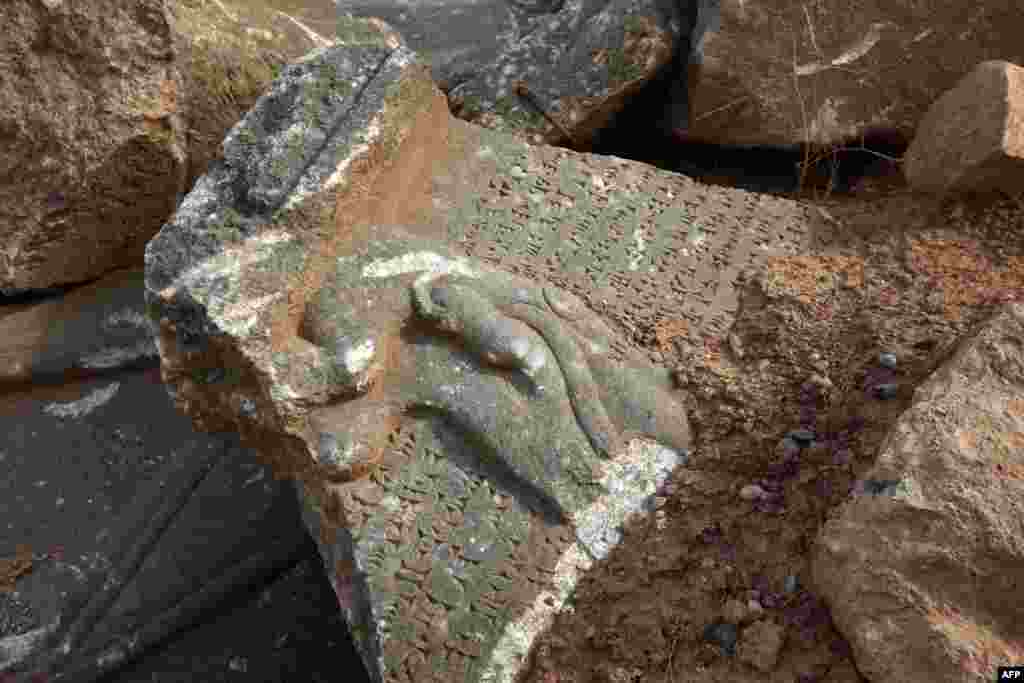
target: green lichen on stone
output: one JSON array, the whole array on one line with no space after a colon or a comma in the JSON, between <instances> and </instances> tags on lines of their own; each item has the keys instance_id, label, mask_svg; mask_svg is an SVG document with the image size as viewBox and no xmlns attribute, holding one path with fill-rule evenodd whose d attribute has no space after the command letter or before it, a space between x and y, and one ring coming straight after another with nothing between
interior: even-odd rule
<instances>
[{"instance_id":1,"label":"green lichen on stone","mask_svg":"<svg viewBox=\"0 0 1024 683\"><path fill-rule=\"evenodd\" d=\"M251 128L247 126L241 126L238 133L238 140L247 146L251 146L257 144L259 138Z\"/></svg>"},{"instance_id":2,"label":"green lichen on stone","mask_svg":"<svg viewBox=\"0 0 1024 683\"><path fill-rule=\"evenodd\" d=\"M495 102L494 111L500 116L503 123L509 130L522 130L541 128L546 120L543 114L531 108L526 109L512 96L504 96Z\"/></svg>"},{"instance_id":3,"label":"green lichen on stone","mask_svg":"<svg viewBox=\"0 0 1024 683\"><path fill-rule=\"evenodd\" d=\"M264 247L268 250L259 261L252 265L253 272L260 273L272 272L291 276L301 272L305 266L307 257L307 250L300 240L294 239Z\"/></svg>"},{"instance_id":4,"label":"green lichen on stone","mask_svg":"<svg viewBox=\"0 0 1024 683\"><path fill-rule=\"evenodd\" d=\"M407 135L413 119L419 112L428 107L435 93L433 82L421 64L406 69L398 79L387 87L384 98L385 114L385 121L381 135L381 147L386 161L391 159Z\"/></svg>"},{"instance_id":5,"label":"green lichen on stone","mask_svg":"<svg viewBox=\"0 0 1024 683\"><path fill-rule=\"evenodd\" d=\"M216 384L227 386L238 386L241 382L241 370L233 366L223 367L194 368L191 373L191 377L196 383L205 385Z\"/></svg>"},{"instance_id":6,"label":"green lichen on stone","mask_svg":"<svg viewBox=\"0 0 1024 683\"><path fill-rule=\"evenodd\" d=\"M158 299L147 297L144 307L148 318L154 323L159 323L163 316L164 306Z\"/></svg>"},{"instance_id":7,"label":"green lichen on stone","mask_svg":"<svg viewBox=\"0 0 1024 683\"><path fill-rule=\"evenodd\" d=\"M625 33L631 33L642 34L644 31L644 23L640 16L635 14L627 14L624 19L623 25Z\"/></svg>"},{"instance_id":8,"label":"green lichen on stone","mask_svg":"<svg viewBox=\"0 0 1024 683\"><path fill-rule=\"evenodd\" d=\"M515 506L501 512L495 508L495 490L491 483L473 471L463 470L462 482L467 492L457 496L467 501L462 510L467 522L454 528L444 545L451 553L446 560L433 556L431 569L421 586L399 578L393 584L397 589L389 602L393 607L381 624L388 640L395 639L408 642L415 637L416 624L404 619L397 608L399 595L412 595L425 590L430 599L447 607L448 638L464 642L471 641L479 644L480 659L487 659L502 635L504 626L511 618L508 607L486 609L480 602L484 592L509 588L510 580L498 574L498 569L509 561L515 543L525 542L528 530L528 513ZM445 507L445 499L456 497L449 487L448 481L457 465L441 454L437 433L427 420L414 425L417 456L402 466L394 480L383 484L388 494L419 501L420 509L414 521L420 539L435 543L434 524ZM353 535L369 556L371 576L367 578L371 586L386 586L385 578L397 575L400 559L416 560L416 544L369 546L372 538L379 538L389 516L370 513L363 527ZM453 552L461 539L463 549L470 542L494 545L494 552L486 561L479 561ZM441 656L435 664L445 668L448 662ZM472 660L466 659L471 673L474 669ZM365 634L368 629L354 631Z\"/></svg>"},{"instance_id":9,"label":"green lichen on stone","mask_svg":"<svg viewBox=\"0 0 1024 683\"><path fill-rule=\"evenodd\" d=\"M278 154L271 163L271 172L278 178L283 180L289 177L295 164L299 161L305 150L305 131L292 127L285 132L284 147L284 154Z\"/></svg>"},{"instance_id":10,"label":"green lichen on stone","mask_svg":"<svg viewBox=\"0 0 1024 683\"><path fill-rule=\"evenodd\" d=\"M205 95L228 106L236 120L274 80L291 55L280 55L280 49L283 45L283 36L268 30L248 30L247 22L233 21L216 3L205 2L201 3L181 3L176 8L177 27L182 35L189 36L188 77L196 81ZM255 16L250 19L262 20L269 26L269 17Z\"/></svg>"},{"instance_id":11,"label":"green lichen on stone","mask_svg":"<svg viewBox=\"0 0 1024 683\"><path fill-rule=\"evenodd\" d=\"M340 362L313 365L308 368L307 375L308 379L316 386L321 388L321 390L329 390L334 387L342 387L346 386L350 383L352 378Z\"/></svg>"},{"instance_id":12,"label":"green lichen on stone","mask_svg":"<svg viewBox=\"0 0 1024 683\"><path fill-rule=\"evenodd\" d=\"M347 97L352 91L352 84L339 73L336 66L328 61L317 65L313 70L314 78L310 81L303 81L301 97L305 120L308 126L315 126L321 123L320 117L324 109L324 103L331 96Z\"/></svg>"},{"instance_id":13,"label":"green lichen on stone","mask_svg":"<svg viewBox=\"0 0 1024 683\"><path fill-rule=\"evenodd\" d=\"M336 34L339 41L345 45L373 45L386 47L386 36L378 29L365 19L359 18L346 14L339 14L336 25Z\"/></svg>"},{"instance_id":14,"label":"green lichen on stone","mask_svg":"<svg viewBox=\"0 0 1024 683\"><path fill-rule=\"evenodd\" d=\"M244 235L243 227L244 223L241 214L236 210L230 206L226 206L219 214L216 220L210 222L208 226L209 232L217 238L221 243L229 243L241 241Z\"/></svg>"},{"instance_id":15,"label":"green lichen on stone","mask_svg":"<svg viewBox=\"0 0 1024 683\"><path fill-rule=\"evenodd\" d=\"M616 85L637 80L643 75L643 69L629 58L621 48L616 48L609 52L607 68L611 84Z\"/></svg>"},{"instance_id":16,"label":"green lichen on stone","mask_svg":"<svg viewBox=\"0 0 1024 683\"><path fill-rule=\"evenodd\" d=\"M271 364L275 371L282 373L287 371L291 364L291 354L285 351L279 351L273 353L271 357Z\"/></svg>"},{"instance_id":17,"label":"green lichen on stone","mask_svg":"<svg viewBox=\"0 0 1024 683\"><path fill-rule=\"evenodd\" d=\"M462 114L469 118L475 117L482 113L484 109L482 102L479 96L473 95L466 95L461 99L462 107Z\"/></svg>"}]
</instances>

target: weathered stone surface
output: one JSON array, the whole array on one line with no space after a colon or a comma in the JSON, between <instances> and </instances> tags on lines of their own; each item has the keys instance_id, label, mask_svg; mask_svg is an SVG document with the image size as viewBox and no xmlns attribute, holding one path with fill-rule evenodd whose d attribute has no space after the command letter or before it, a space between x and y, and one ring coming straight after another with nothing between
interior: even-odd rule
<instances>
[{"instance_id":1,"label":"weathered stone surface","mask_svg":"<svg viewBox=\"0 0 1024 683\"><path fill-rule=\"evenodd\" d=\"M337 33L344 33L345 25L337 22L337 14L330 0L302 2L302 13L290 14L285 12L295 10L295 4L284 0L254 0L241 3L225 3L213 0L202 0L198 2L172 2L170 8L175 20L176 52L176 68L181 75L183 95L180 99L180 110L189 132L186 143L190 187L206 169L210 161L221 154L220 144L226 133L252 106L283 67L312 49L325 46L338 39ZM350 41L354 36L348 35L343 38Z\"/></svg>"},{"instance_id":2,"label":"weathered stone surface","mask_svg":"<svg viewBox=\"0 0 1024 683\"><path fill-rule=\"evenodd\" d=\"M937 192L1002 190L1010 194L1024 192L1024 67L1001 61L988 61L979 65L933 104L922 120L904 162L904 173L910 185L916 189Z\"/></svg>"},{"instance_id":3,"label":"weathered stone surface","mask_svg":"<svg viewBox=\"0 0 1024 683\"><path fill-rule=\"evenodd\" d=\"M499 35L498 53L494 59L483 63L478 54L462 74L449 74L447 78L453 109L461 118L489 127L517 132L533 139L587 145L594 135L658 70L669 62L674 48L690 29L688 13L680 10L679 3L656 0L567 0L536 11L517 11L515 25ZM517 84L524 86L526 91L517 90ZM558 122L553 125L544 114Z\"/></svg>"},{"instance_id":4,"label":"weathered stone surface","mask_svg":"<svg viewBox=\"0 0 1024 683\"><path fill-rule=\"evenodd\" d=\"M0 21L6 28L0 55L0 86L5 94L0 109L0 137L6 153L0 163L0 221L0 293L7 294L93 279L117 268L138 267L146 242L168 217L192 181L219 152L218 142L271 81L276 70L323 40L258 2L230 10L216 1L168 3L163 0L121 0L97 3L15 1L0 6Z\"/></svg>"},{"instance_id":5,"label":"weathered stone surface","mask_svg":"<svg viewBox=\"0 0 1024 683\"><path fill-rule=\"evenodd\" d=\"M0 671L25 673L25 680L85 680L100 673L115 674L175 632L205 619L225 595L250 581L259 584L289 566L305 535L289 484L275 481L234 435L196 434L187 417L175 410L152 363L149 369L111 372L104 377L26 388L0 394L0 498L4 512L0 558L22 557L27 563L14 579L11 593L0 592ZM277 616L283 632L298 630ZM72 647L65 653L59 646L66 638Z\"/></svg>"},{"instance_id":6,"label":"weathered stone surface","mask_svg":"<svg viewBox=\"0 0 1024 683\"><path fill-rule=\"evenodd\" d=\"M430 64L433 78L443 91L478 74L482 69L496 60L503 48L520 30L520 22L549 15L558 9L559 3L546 0L481 0L469 3L458 0L434 0L414 2L371 0L343 0L336 3L338 14L359 19L380 18L400 33L407 45Z\"/></svg>"},{"instance_id":7,"label":"weathered stone surface","mask_svg":"<svg viewBox=\"0 0 1024 683\"><path fill-rule=\"evenodd\" d=\"M448 116L443 99L407 49L381 46L320 50L286 70L274 88L225 141L225 161L203 177L147 251L147 297L162 327L159 341L167 380L183 406L198 417L237 421L244 436L257 436L274 464L303 481L302 497L343 607L372 676L398 680L406 669L413 605L399 605L398 571L403 562L432 566L424 584L410 576L404 593L412 601L429 596L447 611L448 629L432 642L428 664L435 669L466 668L468 680L492 677L511 681L530 644L571 590L579 571L619 542L619 529L684 457L689 434L682 406L667 394L668 374L607 359L615 344L611 330L572 296L469 260L442 246L436 206L407 231L354 209L360 181L380 173L398 174L405 189L419 188L440 163L450 172L457 158L424 158L424 137L445 141ZM624 440L634 435L658 440L670 448ZM432 419L410 420L409 410L434 411ZM488 611L480 608L479 591L490 595ZM211 388L221 396L221 405L208 403ZM429 446L431 433L449 442ZM462 337L463 346L445 341L452 334ZM416 448L398 449L405 435ZM391 453L393 480L384 474ZM438 486L437 474L457 487Z\"/></svg>"},{"instance_id":8,"label":"weathered stone surface","mask_svg":"<svg viewBox=\"0 0 1024 683\"><path fill-rule=\"evenodd\" d=\"M641 164L526 145L510 136L465 124L449 116L444 98L407 48L377 45L319 50L291 67L225 141L225 160L212 166L147 250L147 303L158 321L163 374L179 405L206 429L236 429L284 474L297 478L307 517L369 668L379 678L421 680L435 670L466 672L467 680L515 675L533 639L567 597L581 571L619 542L619 524L642 508L661 480L684 457L689 427L664 371L651 367L622 329L668 343L721 330L735 310L734 280L742 267L795 247L810 221L800 208L785 200L707 188ZM693 323L660 329L662 318ZM663 273L678 274L666 287Z\"/></svg>"},{"instance_id":9,"label":"weathered stone surface","mask_svg":"<svg viewBox=\"0 0 1024 683\"><path fill-rule=\"evenodd\" d=\"M42 302L6 315L0 314L0 382L22 382L67 377L70 372L92 373L106 371L142 362L155 362L158 354L153 338L155 327L145 313L142 268L117 272L89 285L74 290L65 296Z\"/></svg>"},{"instance_id":10,"label":"weathered stone surface","mask_svg":"<svg viewBox=\"0 0 1024 683\"><path fill-rule=\"evenodd\" d=\"M36 2L17 0L0 5L0 22L5 26L0 58L0 88L5 93L0 109L0 136L5 152L0 163L0 234L5 238L0 258L0 290L22 290L90 279L119 264L137 261L145 244L184 191L186 174L185 133L179 113L180 79L174 67L174 39L171 19L162 0L119 0L101 3Z\"/></svg>"},{"instance_id":11,"label":"weathered stone surface","mask_svg":"<svg viewBox=\"0 0 1024 683\"><path fill-rule=\"evenodd\" d=\"M398 30L411 47L431 63L434 79L451 97L454 110L463 119L532 139L590 144L594 131L603 125L669 60L673 49L686 39L692 22L689 1L678 3L657 0L635 3L599 1L489 0L469 4L442 0L413 4L355 0L339 3L339 12L358 17L381 17ZM517 93L515 85L520 82L526 86L526 94ZM540 108L558 122L551 124Z\"/></svg>"},{"instance_id":12,"label":"weathered stone surface","mask_svg":"<svg viewBox=\"0 0 1024 683\"><path fill-rule=\"evenodd\" d=\"M813 562L813 582L829 603L835 624L851 643L859 670L874 683L914 680L987 682L994 679L996 666L1024 660L1024 591L1019 580L1024 570L1024 388L1024 305L1006 305L960 346L956 353L915 392L914 400L882 446L876 464L864 478L860 494L845 502L821 530Z\"/></svg>"},{"instance_id":13,"label":"weathered stone surface","mask_svg":"<svg viewBox=\"0 0 1024 683\"><path fill-rule=\"evenodd\" d=\"M692 133L703 139L750 143L840 140L870 125L892 126L910 137L931 104L979 62L995 59L1024 63L1018 36L1024 28L1024 19L1015 3L985 3L973 5L965 15L965 6L934 0L892 3L874 7L834 0L808 5L781 0L724 0L708 4L720 6L721 18L704 39L699 82L695 84Z\"/></svg>"},{"instance_id":14,"label":"weathered stone surface","mask_svg":"<svg viewBox=\"0 0 1024 683\"><path fill-rule=\"evenodd\" d=\"M777 660L785 639L785 631L783 627L768 620L759 620L749 625L743 630L737 650L737 657L742 661L749 664L762 672L771 672L776 668Z\"/></svg>"}]
</instances>

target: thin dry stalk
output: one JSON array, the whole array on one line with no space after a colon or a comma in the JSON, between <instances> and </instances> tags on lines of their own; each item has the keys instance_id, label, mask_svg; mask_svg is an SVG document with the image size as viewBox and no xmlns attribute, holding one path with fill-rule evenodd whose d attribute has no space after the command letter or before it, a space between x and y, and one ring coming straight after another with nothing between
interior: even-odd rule
<instances>
[{"instance_id":1,"label":"thin dry stalk","mask_svg":"<svg viewBox=\"0 0 1024 683\"><path fill-rule=\"evenodd\" d=\"M219 0L212 0L215 5L231 20L235 22L239 22L239 17L228 10L226 6Z\"/></svg>"},{"instance_id":2,"label":"thin dry stalk","mask_svg":"<svg viewBox=\"0 0 1024 683\"><path fill-rule=\"evenodd\" d=\"M750 97L752 96L744 95L705 113L695 118L695 121L699 121L733 107L752 98Z\"/></svg>"},{"instance_id":3,"label":"thin dry stalk","mask_svg":"<svg viewBox=\"0 0 1024 683\"><path fill-rule=\"evenodd\" d=\"M806 103L801 89L799 84L797 70L797 46L796 33L791 31L793 45L792 74L794 91L800 106L802 128L803 132L802 137L806 138L809 128L809 121L806 108ZM811 163L810 156L810 146L805 146L804 154L804 158L800 166L800 173L797 187L798 191L802 191L805 185L807 173Z\"/></svg>"},{"instance_id":4,"label":"thin dry stalk","mask_svg":"<svg viewBox=\"0 0 1024 683\"><path fill-rule=\"evenodd\" d=\"M672 666L674 662L674 658L676 654L680 638L677 634L673 640L671 651L666 667L666 676L668 679L669 683L674 683L675 680L674 675L674 670Z\"/></svg>"}]
</instances>

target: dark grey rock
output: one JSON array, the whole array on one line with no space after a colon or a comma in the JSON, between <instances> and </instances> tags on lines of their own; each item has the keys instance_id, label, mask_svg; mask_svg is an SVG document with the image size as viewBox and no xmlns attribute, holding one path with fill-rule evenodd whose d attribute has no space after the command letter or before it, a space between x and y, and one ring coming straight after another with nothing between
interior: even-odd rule
<instances>
[{"instance_id":1,"label":"dark grey rock","mask_svg":"<svg viewBox=\"0 0 1024 683\"><path fill-rule=\"evenodd\" d=\"M898 360L896 354L889 352L883 352L879 354L878 360L879 364L888 369L895 369L898 364Z\"/></svg>"},{"instance_id":2,"label":"dark grey rock","mask_svg":"<svg viewBox=\"0 0 1024 683\"><path fill-rule=\"evenodd\" d=\"M14 557L17 545L26 544L33 553L33 570L17 579L15 596L0 604L0 671L48 672L52 679L82 683L100 678L116 683L151 679L137 672L152 667L166 675L198 653L204 642L218 642L221 652L233 636L215 623L228 598L256 600L267 583L304 556L316 555L297 512L291 487L274 479L233 436L196 434L189 419L175 409L154 367L7 396L0 406L0 461L6 476L0 478L0 499L9 504L0 541L0 557ZM248 617L249 641L268 638L270 643L301 632L303 622L286 618L280 610ZM261 651L236 642L232 649L272 670L297 654L293 644L275 651L265 643ZM335 662L360 667L336 610L333 633L322 631L323 641L348 646L348 659L339 651ZM176 657L155 663L171 637L195 627L206 636L170 642ZM64 641L72 646L69 655L60 654Z\"/></svg>"},{"instance_id":3,"label":"dark grey rock","mask_svg":"<svg viewBox=\"0 0 1024 683\"><path fill-rule=\"evenodd\" d=\"M799 429L790 431L786 436L801 445L805 446L811 443L814 439L815 433L808 429Z\"/></svg>"},{"instance_id":4,"label":"dark grey rock","mask_svg":"<svg viewBox=\"0 0 1024 683\"><path fill-rule=\"evenodd\" d=\"M896 397L899 391L899 385L896 383L884 383L873 386L873 395L880 400L889 400Z\"/></svg>"},{"instance_id":5,"label":"dark grey rock","mask_svg":"<svg viewBox=\"0 0 1024 683\"><path fill-rule=\"evenodd\" d=\"M735 655L736 646L738 639L738 630L737 625L722 621L717 621L705 627L703 634L705 640L720 647L725 655L731 656Z\"/></svg>"}]
</instances>

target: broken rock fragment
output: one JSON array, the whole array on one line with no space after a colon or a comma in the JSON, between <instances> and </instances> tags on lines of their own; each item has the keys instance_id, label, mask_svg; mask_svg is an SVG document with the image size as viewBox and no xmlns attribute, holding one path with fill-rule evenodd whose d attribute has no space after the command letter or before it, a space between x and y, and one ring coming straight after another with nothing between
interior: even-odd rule
<instances>
[{"instance_id":1,"label":"broken rock fragment","mask_svg":"<svg viewBox=\"0 0 1024 683\"><path fill-rule=\"evenodd\" d=\"M205 429L236 429L282 477L294 478L308 528L317 541L329 576L369 675L376 681L512 681L521 670L533 641L565 602L582 572L620 543L625 520L646 510L658 487L685 458L690 435L682 405L669 391L668 375L624 349L618 334L574 295L542 281L514 275L458 251L448 238L468 212L463 199L490 173L495 150L474 144L472 127L452 119L426 67L379 22L365 26L382 38L320 49L289 67L224 141L224 159L213 164L146 250L146 310L157 324L163 376L177 404Z\"/></svg>"},{"instance_id":2,"label":"broken rock fragment","mask_svg":"<svg viewBox=\"0 0 1024 683\"><path fill-rule=\"evenodd\" d=\"M816 592L827 600L837 629L850 641L858 670L875 683L915 680L982 682L995 679L997 666L1024 660L1024 592L1019 581L1024 567L1024 484L1024 358L1020 342L1024 335L1024 306L1016 304L1005 306L973 331L948 361L916 390L913 401L882 444L875 466L866 473L857 491L822 528L815 547L812 569Z\"/></svg>"}]
</instances>

